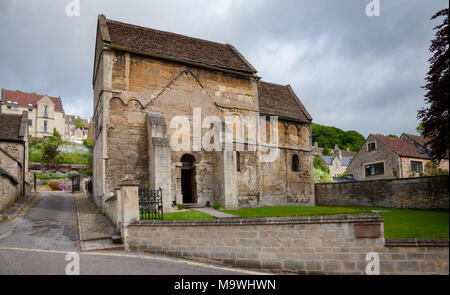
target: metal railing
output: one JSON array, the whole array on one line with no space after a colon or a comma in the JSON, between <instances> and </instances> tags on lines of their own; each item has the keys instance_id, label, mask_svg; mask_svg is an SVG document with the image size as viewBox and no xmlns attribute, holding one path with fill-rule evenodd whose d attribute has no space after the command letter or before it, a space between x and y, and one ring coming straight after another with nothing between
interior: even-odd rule
<instances>
[{"instance_id":1,"label":"metal railing","mask_svg":"<svg viewBox=\"0 0 450 295\"><path fill-rule=\"evenodd\" d=\"M145 188L139 188L138 193L139 191L139 220L163 220L163 216L162 189L160 188L157 190L152 190Z\"/></svg>"}]
</instances>

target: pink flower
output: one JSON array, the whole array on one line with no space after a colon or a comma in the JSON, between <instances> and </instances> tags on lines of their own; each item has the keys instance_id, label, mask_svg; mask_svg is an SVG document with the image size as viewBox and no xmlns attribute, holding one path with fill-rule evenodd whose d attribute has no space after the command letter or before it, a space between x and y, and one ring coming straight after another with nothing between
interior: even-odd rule
<instances>
[{"instance_id":1,"label":"pink flower","mask_svg":"<svg viewBox=\"0 0 450 295\"><path fill-rule=\"evenodd\" d=\"M59 190L64 191L66 189L66 185L64 184L59 184L58 187Z\"/></svg>"}]
</instances>

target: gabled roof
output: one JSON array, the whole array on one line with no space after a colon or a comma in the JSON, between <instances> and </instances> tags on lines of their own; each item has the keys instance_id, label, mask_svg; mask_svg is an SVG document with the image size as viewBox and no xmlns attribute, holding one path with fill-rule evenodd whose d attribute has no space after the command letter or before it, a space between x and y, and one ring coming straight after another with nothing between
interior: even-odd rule
<instances>
[{"instance_id":1,"label":"gabled roof","mask_svg":"<svg viewBox=\"0 0 450 295\"><path fill-rule=\"evenodd\" d=\"M423 148L427 148L431 139L426 137L420 136L405 133L404 132L400 138L407 137L408 137L412 140L417 144Z\"/></svg>"},{"instance_id":2,"label":"gabled roof","mask_svg":"<svg viewBox=\"0 0 450 295\"><path fill-rule=\"evenodd\" d=\"M27 121L24 122L24 115L6 114L0 113L0 140L4 139L9 140L22 140L25 135L24 125L27 126Z\"/></svg>"},{"instance_id":3,"label":"gabled roof","mask_svg":"<svg viewBox=\"0 0 450 295\"><path fill-rule=\"evenodd\" d=\"M406 157L426 159L432 159L427 155L419 152L414 146L399 138L395 138L387 136L377 135L372 135L374 138L383 144L392 151L400 156Z\"/></svg>"},{"instance_id":4,"label":"gabled roof","mask_svg":"<svg viewBox=\"0 0 450 295\"><path fill-rule=\"evenodd\" d=\"M104 15L99 15L99 32L103 41L117 49L161 58L174 59L181 62L185 62L211 66L249 74L253 75L257 72L250 64L232 45L213 42L168 32L133 25L107 19Z\"/></svg>"},{"instance_id":5,"label":"gabled roof","mask_svg":"<svg viewBox=\"0 0 450 295\"><path fill-rule=\"evenodd\" d=\"M348 157L344 156L340 159L342 167L343 166L348 166L353 158L354 157ZM332 162L335 157L338 157L336 156L322 156L322 157L327 165L330 166L332 165Z\"/></svg>"},{"instance_id":6,"label":"gabled roof","mask_svg":"<svg viewBox=\"0 0 450 295\"><path fill-rule=\"evenodd\" d=\"M18 106L26 108L29 107L30 103L33 107L36 107L37 103L42 97L47 96L54 103L55 107L55 111L63 112L62 102L60 97L53 97L46 95L42 95L31 93L27 93L2 89L2 104L6 104L7 101L18 102Z\"/></svg>"},{"instance_id":7,"label":"gabled roof","mask_svg":"<svg viewBox=\"0 0 450 295\"><path fill-rule=\"evenodd\" d=\"M304 122L311 122L312 118L307 111L299 99L295 94L290 85L281 85L260 81L258 83L258 92L260 113L277 116L284 118L292 119Z\"/></svg>"}]
</instances>

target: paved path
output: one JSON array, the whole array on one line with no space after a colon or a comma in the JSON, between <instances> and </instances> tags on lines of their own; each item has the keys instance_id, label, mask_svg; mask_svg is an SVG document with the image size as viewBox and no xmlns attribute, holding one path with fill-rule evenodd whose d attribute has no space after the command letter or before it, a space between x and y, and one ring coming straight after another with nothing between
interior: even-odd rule
<instances>
[{"instance_id":1,"label":"paved path","mask_svg":"<svg viewBox=\"0 0 450 295\"><path fill-rule=\"evenodd\" d=\"M193 209L193 210L205 213L210 215L214 217L219 219L224 218L238 218L239 216L234 215L218 211L212 208L205 207L203 208L197 208Z\"/></svg>"},{"instance_id":2,"label":"paved path","mask_svg":"<svg viewBox=\"0 0 450 295\"><path fill-rule=\"evenodd\" d=\"M0 223L0 247L8 247L29 248L55 250L77 251L78 231L76 225L77 221L74 201L73 197L70 193L54 192L47 193L41 193L36 196L34 207L22 218L16 218L10 221Z\"/></svg>"}]
</instances>

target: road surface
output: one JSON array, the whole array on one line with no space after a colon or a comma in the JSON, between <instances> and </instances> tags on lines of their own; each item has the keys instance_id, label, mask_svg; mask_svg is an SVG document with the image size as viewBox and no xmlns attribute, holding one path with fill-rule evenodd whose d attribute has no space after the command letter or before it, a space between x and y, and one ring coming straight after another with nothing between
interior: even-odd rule
<instances>
[{"instance_id":1,"label":"road surface","mask_svg":"<svg viewBox=\"0 0 450 295\"><path fill-rule=\"evenodd\" d=\"M250 271L223 267L154 255L121 251L97 252L80 252L78 245L77 215L73 195L69 193L39 193L35 206L23 218L19 218L6 222L0 222L0 275L65 275L67 266L73 259L66 260L67 253L74 252L79 256L79 274L84 275L96 274L105 275L223 275L237 275L258 274Z\"/></svg>"}]
</instances>

